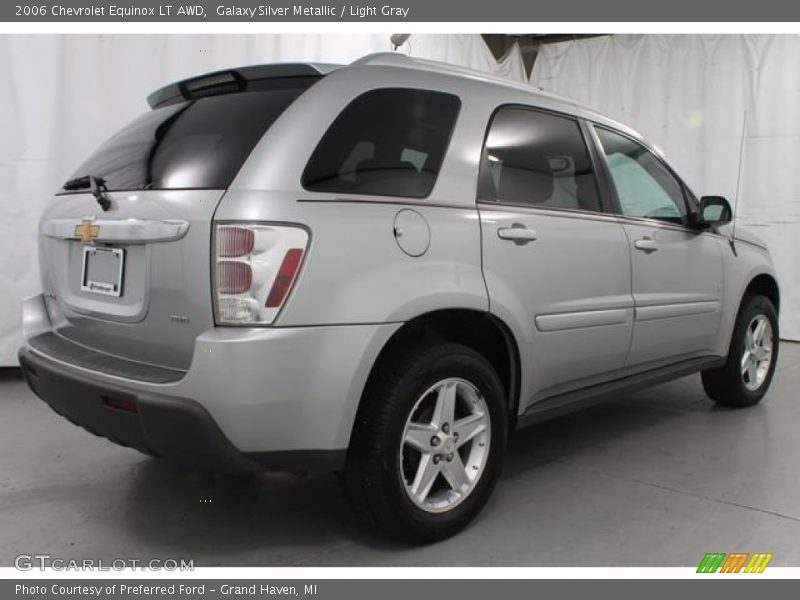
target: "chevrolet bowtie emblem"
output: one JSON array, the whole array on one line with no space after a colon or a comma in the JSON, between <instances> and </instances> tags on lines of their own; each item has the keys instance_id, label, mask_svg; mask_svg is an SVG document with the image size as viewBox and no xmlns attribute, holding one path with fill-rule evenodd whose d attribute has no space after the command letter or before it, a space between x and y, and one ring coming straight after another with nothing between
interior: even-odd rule
<instances>
[{"instance_id":1,"label":"chevrolet bowtie emblem","mask_svg":"<svg viewBox=\"0 0 800 600\"><path fill-rule=\"evenodd\" d=\"M84 220L74 228L74 236L80 239L82 242L87 243L95 239L99 236L100 226L95 224L90 220Z\"/></svg>"}]
</instances>

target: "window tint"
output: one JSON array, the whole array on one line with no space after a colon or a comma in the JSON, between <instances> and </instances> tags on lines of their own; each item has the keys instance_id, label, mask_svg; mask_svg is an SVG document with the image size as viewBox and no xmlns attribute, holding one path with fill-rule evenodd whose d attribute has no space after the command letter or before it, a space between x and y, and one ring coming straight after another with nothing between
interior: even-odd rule
<instances>
[{"instance_id":1,"label":"window tint","mask_svg":"<svg viewBox=\"0 0 800 600\"><path fill-rule=\"evenodd\" d=\"M482 160L478 199L518 205L596 211L601 211L598 191L589 155L577 122L570 118L524 108L509 107L499 110L490 126Z\"/></svg>"},{"instance_id":2,"label":"window tint","mask_svg":"<svg viewBox=\"0 0 800 600\"><path fill-rule=\"evenodd\" d=\"M115 134L78 168L73 177L91 175L104 178L109 190L204 188L209 189L224 189L228 187L255 145L270 126L283 112L315 80L303 78L296 80L281 80L274 82L272 90L221 95L175 104L149 111Z\"/></svg>"},{"instance_id":3,"label":"window tint","mask_svg":"<svg viewBox=\"0 0 800 600\"><path fill-rule=\"evenodd\" d=\"M622 213L627 216L651 218L676 223L683 223L687 212L682 185L663 164L659 159L642 145L626 137L601 128L596 128L617 193Z\"/></svg>"},{"instance_id":4,"label":"window tint","mask_svg":"<svg viewBox=\"0 0 800 600\"><path fill-rule=\"evenodd\" d=\"M314 152L305 170L302 181L305 188L314 191L398 196L420 198L428 196L432 190L443 161L460 106L457 96L439 92L409 89L381 89L368 92L360 96L347 106L330 127Z\"/></svg>"}]
</instances>

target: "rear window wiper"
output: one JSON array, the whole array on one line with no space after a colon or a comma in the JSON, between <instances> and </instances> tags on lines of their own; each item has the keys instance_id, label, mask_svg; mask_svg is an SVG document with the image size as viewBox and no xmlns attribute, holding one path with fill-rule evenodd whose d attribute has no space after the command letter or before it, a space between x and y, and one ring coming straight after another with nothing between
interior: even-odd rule
<instances>
[{"instance_id":1,"label":"rear window wiper","mask_svg":"<svg viewBox=\"0 0 800 600\"><path fill-rule=\"evenodd\" d=\"M108 191L106 185L106 180L100 177L96 177L92 175L87 175L68 180L63 186L64 191L74 191L86 188L90 188L93 196L104 211L108 211L112 203L104 193Z\"/></svg>"}]
</instances>

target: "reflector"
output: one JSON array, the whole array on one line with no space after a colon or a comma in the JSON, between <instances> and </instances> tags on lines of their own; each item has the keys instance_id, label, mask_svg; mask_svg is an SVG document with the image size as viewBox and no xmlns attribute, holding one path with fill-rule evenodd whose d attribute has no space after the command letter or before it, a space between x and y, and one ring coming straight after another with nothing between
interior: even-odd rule
<instances>
[{"instance_id":1,"label":"reflector","mask_svg":"<svg viewBox=\"0 0 800 600\"><path fill-rule=\"evenodd\" d=\"M104 405L121 410L134 413L138 412L138 406L135 398L126 398L118 397L102 396L101 399Z\"/></svg>"},{"instance_id":2,"label":"reflector","mask_svg":"<svg viewBox=\"0 0 800 600\"><path fill-rule=\"evenodd\" d=\"M267 298L265 307L272 308L281 306L293 283L301 262L304 251L298 248L288 249L285 255L271 290Z\"/></svg>"}]
</instances>

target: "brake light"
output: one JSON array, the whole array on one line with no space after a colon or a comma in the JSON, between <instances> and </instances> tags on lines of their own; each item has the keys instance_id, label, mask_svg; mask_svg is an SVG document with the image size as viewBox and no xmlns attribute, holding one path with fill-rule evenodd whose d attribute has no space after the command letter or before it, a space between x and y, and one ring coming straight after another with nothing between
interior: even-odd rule
<instances>
[{"instance_id":1,"label":"brake light","mask_svg":"<svg viewBox=\"0 0 800 600\"><path fill-rule=\"evenodd\" d=\"M253 250L255 242L255 234L252 230L242 227L227 226L218 228L217 233L217 257L240 257L250 253Z\"/></svg>"},{"instance_id":2,"label":"brake light","mask_svg":"<svg viewBox=\"0 0 800 600\"><path fill-rule=\"evenodd\" d=\"M217 284L219 293L226 294L240 294L246 292L251 288L253 276L252 268L246 262L227 260L217 262Z\"/></svg>"},{"instance_id":3,"label":"brake light","mask_svg":"<svg viewBox=\"0 0 800 600\"><path fill-rule=\"evenodd\" d=\"M214 285L216 319L218 324L248 325L264 325L272 322L285 302L297 278L308 243L308 234L305 229L293 226L237 223L217 225L215 229L215 254Z\"/></svg>"}]
</instances>

